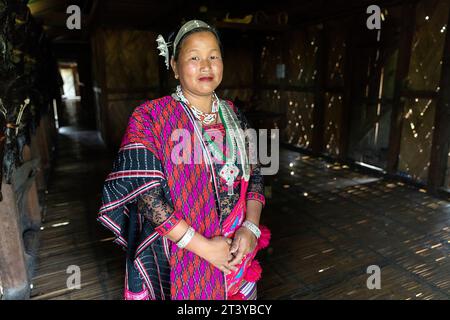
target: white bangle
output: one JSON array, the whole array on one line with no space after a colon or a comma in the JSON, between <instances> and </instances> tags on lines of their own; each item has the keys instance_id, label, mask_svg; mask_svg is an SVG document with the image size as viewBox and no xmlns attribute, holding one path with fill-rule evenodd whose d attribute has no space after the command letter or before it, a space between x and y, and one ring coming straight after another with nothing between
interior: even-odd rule
<instances>
[{"instance_id":1,"label":"white bangle","mask_svg":"<svg viewBox=\"0 0 450 320\"><path fill-rule=\"evenodd\" d=\"M195 235L195 230L191 227L189 227L186 232L180 240L176 243L179 248L185 248Z\"/></svg>"},{"instance_id":2,"label":"white bangle","mask_svg":"<svg viewBox=\"0 0 450 320\"><path fill-rule=\"evenodd\" d=\"M243 222L242 226L247 228L248 229L255 235L257 239L259 239L261 235L261 232L258 226L257 226L253 223L247 220Z\"/></svg>"}]
</instances>

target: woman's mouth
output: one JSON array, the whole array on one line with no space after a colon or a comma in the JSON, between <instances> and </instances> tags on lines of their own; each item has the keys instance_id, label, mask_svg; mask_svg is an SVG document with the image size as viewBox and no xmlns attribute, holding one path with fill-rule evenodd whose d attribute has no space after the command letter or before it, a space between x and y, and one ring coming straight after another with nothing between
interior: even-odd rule
<instances>
[{"instance_id":1,"label":"woman's mouth","mask_svg":"<svg viewBox=\"0 0 450 320\"><path fill-rule=\"evenodd\" d=\"M213 77L203 77L199 78L199 81L212 81L213 79Z\"/></svg>"}]
</instances>

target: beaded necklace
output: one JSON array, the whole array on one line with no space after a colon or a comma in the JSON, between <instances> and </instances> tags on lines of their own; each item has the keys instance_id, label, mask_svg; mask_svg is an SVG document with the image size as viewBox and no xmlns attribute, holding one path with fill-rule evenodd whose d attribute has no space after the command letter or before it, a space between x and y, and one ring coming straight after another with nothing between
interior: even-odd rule
<instances>
[{"instance_id":1,"label":"beaded necklace","mask_svg":"<svg viewBox=\"0 0 450 320\"><path fill-rule=\"evenodd\" d=\"M224 153L210 137L206 131L202 127L202 132L204 136L208 143L208 147L213 154L216 158L225 161L224 166L220 169L219 175L226 181L228 188L228 195L234 195L234 182L238 175L240 171L236 165L237 155L237 149L236 140L230 127L230 120L226 114L225 118L223 115L220 106L218 112L221 120L225 128L226 136L226 141L231 143L230 144L229 158Z\"/></svg>"},{"instance_id":2,"label":"beaded necklace","mask_svg":"<svg viewBox=\"0 0 450 320\"><path fill-rule=\"evenodd\" d=\"M178 85L176 89L176 93L183 102L190 107L195 117L203 124L209 125L215 123L217 119L218 109L218 99L214 92L213 94L213 100L211 113L207 113L200 110L194 106L190 104L188 100L186 98L183 93L180 85Z\"/></svg>"},{"instance_id":3,"label":"beaded necklace","mask_svg":"<svg viewBox=\"0 0 450 320\"><path fill-rule=\"evenodd\" d=\"M226 156L217 145L209 136L202 126L202 131L203 137L207 140L208 144L207 146L211 153L218 159L222 159L225 162L218 174L226 181L228 188L228 195L234 195L234 182L239 174L240 170L236 165L237 155L238 134L236 129L237 124L236 120L232 118L226 107L222 107L217 96L213 93L215 99L213 103L212 110L219 114L221 120L224 125L227 139L230 143L230 148L229 157ZM176 94L183 103L190 107L191 110L196 117L201 123L205 123L204 119L200 120L194 109L184 95L179 84L176 89ZM240 147L246 148L245 147L240 138ZM223 108L225 112L221 112ZM245 174L245 179L248 179ZM241 151L241 158L243 155Z\"/></svg>"}]
</instances>

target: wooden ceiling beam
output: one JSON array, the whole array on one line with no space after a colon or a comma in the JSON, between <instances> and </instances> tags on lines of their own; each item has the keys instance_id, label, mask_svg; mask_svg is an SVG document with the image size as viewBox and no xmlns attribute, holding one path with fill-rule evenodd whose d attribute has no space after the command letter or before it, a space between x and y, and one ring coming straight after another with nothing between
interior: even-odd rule
<instances>
[{"instance_id":1,"label":"wooden ceiling beam","mask_svg":"<svg viewBox=\"0 0 450 320\"><path fill-rule=\"evenodd\" d=\"M69 16L69 15L65 13L55 12L49 12L44 16L46 17L40 16L42 17L35 17L36 22L41 22L44 26L53 27L53 26L58 27L66 27L66 23ZM82 29L87 26L87 18L86 16L82 14L81 17L81 27Z\"/></svg>"},{"instance_id":2,"label":"wooden ceiling beam","mask_svg":"<svg viewBox=\"0 0 450 320\"><path fill-rule=\"evenodd\" d=\"M191 1L185 0L168 0L160 2L156 2L145 0L95 0L88 5L84 1L83 10L88 12L82 12L82 30L83 38L87 38L95 25L102 25L106 26L132 28L162 32L175 30L184 19L190 19L195 17L209 19L218 18L217 28L267 32L277 32L293 28L297 29L313 23L321 23L329 20L342 18L365 12L364 7L371 4L371 0L337 0L331 3L325 0L279 0L275 2L263 2L255 0L241 1L237 7L234 1L228 2L215 2L204 0ZM39 0L29 5L34 17L48 27L64 27L67 19L66 7L71 4L69 0ZM268 20L260 24L231 24L220 21L228 12L232 18L250 14L254 15L258 12L262 12L268 16ZM288 25L278 25L274 16L280 12L286 12L288 16ZM379 2L384 6L402 2L408 0L385 0ZM201 6L206 7L206 12L199 12Z\"/></svg>"},{"instance_id":3,"label":"wooden ceiling beam","mask_svg":"<svg viewBox=\"0 0 450 320\"><path fill-rule=\"evenodd\" d=\"M65 12L65 7L66 9L68 5L66 1L58 0L44 0L46 1L40 0L42 1L36 1L30 4L28 4L28 6L31 12L34 17L38 17L48 14L46 13L56 12Z\"/></svg>"},{"instance_id":4,"label":"wooden ceiling beam","mask_svg":"<svg viewBox=\"0 0 450 320\"><path fill-rule=\"evenodd\" d=\"M52 28L47 28L46 32L47 36L55 42L71 40L71 41L75 40L77 41L82 38L81 37L82 34L80 30L68 30L67 28L55 27L50 27Z\"/></svg>"}]
</instances>

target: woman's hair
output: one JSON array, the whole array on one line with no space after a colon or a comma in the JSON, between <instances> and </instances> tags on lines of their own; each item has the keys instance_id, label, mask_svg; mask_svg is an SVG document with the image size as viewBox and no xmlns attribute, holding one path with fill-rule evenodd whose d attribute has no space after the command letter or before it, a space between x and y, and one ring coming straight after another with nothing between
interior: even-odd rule
<instances>
[{"instance_id":1,"label":"woman's hair","mask_svg":"<svg viewBox=\"0 0 450 320\"><path fill-rule=\"evenodd\" d=\"M192 30L183 35L183 36L179 41L176 48L175 47L175 52L174 59L176 63L178 60L180 50L185 39L190 35L194 33L201 32L209 32L213 34L216 37L222 57L223 57L223 47L219 36L217 30L214 29L214 28L200 27Z\"/></svg>"}]
</instances>

